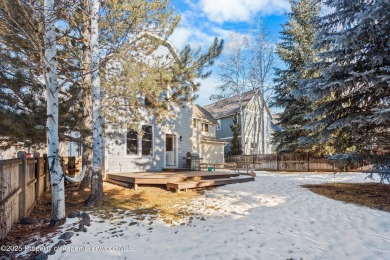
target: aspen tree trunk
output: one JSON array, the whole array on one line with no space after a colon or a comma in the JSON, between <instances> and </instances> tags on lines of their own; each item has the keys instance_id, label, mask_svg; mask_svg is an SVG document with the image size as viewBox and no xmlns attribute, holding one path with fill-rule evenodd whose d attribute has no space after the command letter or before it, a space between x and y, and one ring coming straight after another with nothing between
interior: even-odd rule
<instances>
[{"instance_id":1,"label":"aspen tree trunk","mask_svg":"<svg viewBox=\"0 0 390 260\"><path fill-rule=\"evenodd\" d=\"M58 113L58 98L59 88L57 80L56 44L55 25L54 0L44 0L44 17L45 29L43 37L45 50L44 57L44 74L46 86L47 104L47 118L48 162L51 181L52 207L51 225L59 225L65 223L65 204L64 181L64 175L61 168L59 158Z\"/></svg>"},{"instance_id":2,"label":"aspen tree trunk","mask_svg":"<svg viewBox=\"0 0 390 260\"><path fill-rule=\"evenodd\" d=\"M102 166L102 158L103 144L102 127L101 104L101 90L100 86L99 63L100 61L99 56L98 33L99 10L100 4L99 0L91 0L91 67L92 85L93 127L93 157L92 168L91 189L91 193L87 204L90 206L98 204L103 198L103 189Z\"/></svg>"}]
</instances>

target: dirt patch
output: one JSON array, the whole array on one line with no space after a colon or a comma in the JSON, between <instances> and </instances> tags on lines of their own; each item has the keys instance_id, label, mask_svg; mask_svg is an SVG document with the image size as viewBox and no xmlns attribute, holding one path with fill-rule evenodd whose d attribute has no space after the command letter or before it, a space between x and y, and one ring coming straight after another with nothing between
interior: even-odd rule
<instances>
[{"instance_id":1,"label":"dirt patch","mask_svg":"<svg viewBox=\"0 0 390 260\"><path fill-rule=\"evenodd\" d=\"M313 192L327 197L333 199L345 202L359 205L388 212L390 212L390 185L386 184L374 183L328 183L326 184L313 184L301 185L306 188L307 188Z\"/></svg>"}]
</instances>

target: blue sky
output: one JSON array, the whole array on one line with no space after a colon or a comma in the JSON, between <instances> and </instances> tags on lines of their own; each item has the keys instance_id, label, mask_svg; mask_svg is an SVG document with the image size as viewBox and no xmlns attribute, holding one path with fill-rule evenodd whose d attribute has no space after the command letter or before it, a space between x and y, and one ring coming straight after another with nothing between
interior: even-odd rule
<instances>
[{"instance_id":1,"label":"blue sky","mask_svg":"<svg viewBox=\"0 0 390 260\"><path fill-rule=\"evenodd\" d=\"M285 13L289 11L290 6L288 0L172 0L172 3L177 13L182 15L182 20L178 27L170 38L176 48L180 50L187 44L190 44L194 49L200 46L204 49L209 46L215 37L222 38L227 40L230 33L234 31L243 34L247 34L254 24L257 19L262 18L267 25L277 37L283 23L287 21ZM201 81L201 90L197 93L199 97L196 103L204 106L212 102L209 100L210 94L216 93L215 88L219 83L214 67L213 72L210 78Z\"/></svg>"}]
</instances>

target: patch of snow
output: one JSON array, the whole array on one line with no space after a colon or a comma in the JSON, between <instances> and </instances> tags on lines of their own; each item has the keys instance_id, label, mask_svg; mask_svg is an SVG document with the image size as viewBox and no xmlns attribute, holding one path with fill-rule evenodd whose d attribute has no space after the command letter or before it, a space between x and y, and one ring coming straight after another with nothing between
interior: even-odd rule
<instances>
[{"instance_id":1,"label":"patch of snow","mask_svg":"<svg viewBox=\"0 0 390 260\"><path fill-rule=\"evenodd\" d=\"M390 259L390 213L337 201L318 195L300 186L303 184L331 182L369 182L364 174L276 174L265 172L257 172L256 181L224 186L208 190L198 199L194 200L188 210L195 213L194 218L174 225L168 225L156 216L148 215L143 219L128 212L116 213L114 218L105 220L91 214L91 225L86 233L81 232L78 236L73 236L71 244L65 246L64 252L58 252L49 259L160 259L178 259L182 258L195 259L302 259ZM64 231L72 225L69 218L62 231Z\"/></svg>"}]
</instances>

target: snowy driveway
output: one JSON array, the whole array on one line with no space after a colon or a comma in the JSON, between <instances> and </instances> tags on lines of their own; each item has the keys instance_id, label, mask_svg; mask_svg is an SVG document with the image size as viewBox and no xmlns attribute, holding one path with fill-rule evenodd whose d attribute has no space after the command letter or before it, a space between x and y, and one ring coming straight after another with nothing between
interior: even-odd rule
<instances>
[{"instance_id":1,"label":"snowy driveway","mask_svg":"<svg viewBox=\"0 0 390 260\"><path fill-rule=\"evenodd\" d=\"M365 174L337 174L335 180L332 174L311 175L307 174L275 174L259 172L255 182L230 185L208 190L202 198L194 202L193 210L201 216L184 225L169 226L158 220L151 220L147 217L135 224L133 217L102 222L98 217L92 216L92 226L88 228L88 232L73 237L67 252L58 252L48 259L267 259L368 259L390 259L390 214L384 212L337 201L315 194L300 186L301 184L331 182L364 182ZM78 248L89 251L68 252ZM92 250L110 250L103 252L93 252ZM111 248L93 248L96 246L113 247Z\"/></svg>"}]
</instances>

